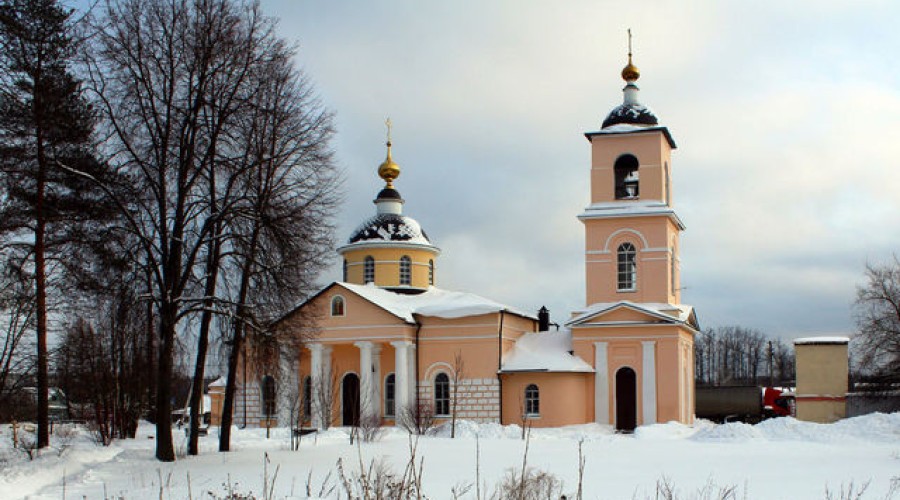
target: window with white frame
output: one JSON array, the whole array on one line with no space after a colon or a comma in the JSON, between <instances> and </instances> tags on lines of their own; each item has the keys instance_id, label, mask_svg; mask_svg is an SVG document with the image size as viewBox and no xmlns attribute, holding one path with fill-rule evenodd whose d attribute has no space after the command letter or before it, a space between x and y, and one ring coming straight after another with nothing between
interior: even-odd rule
<instances>
[{"instance_id":1,"label":"window with white frame","mask_svg":"<svg viewBox=\"0 0 900 500\"><path fill-rule=\"evenodd\" d=\"M439 373L434 380L434 390L435 416L450 416L450 383L448 375L444 373Z\"/></svg>"},{"instance_id":2,"label":"window with white frame","mask_svg":"<svg viewBox=\"0 0 900 500\"><path fill-rule=\"evenodd\" d=\"M344 316L345 312L345 305L344 300L342 296L338 295L333 297L331 303L331 316L336 317L340 316Z\"/></svg>"},{"instance_id":3,"label":"window with white frame","mask_svg":"<svg viewBox=\"0 0 900 500\"><path fill-rule=\"evenodd\" d=\"M384 407L385 408L384 413L386 417L394 417L396 413L395 403L396 393L396 386L395 382L396 378L394 373L390 373L385 380L385 388L384 392L385 396Z\"/></svg>"},{"instance_id":4,"label":"window with white frame","mask_svg":"<svg viewBox=\"0 0 900 500\"><path fill-rule=\"evenodd\" d=\"M617 291L632 291L636 289L637 274L636 265L636 250L633 244L626 242L618 246L617 253Z\"/></svg>"},{"instance_id":5,"label":"window with white frame","mask_svg":"<svg viewBox=\"0 0 900 500\"><path fill-rule=\"evenodd\" d=\"M375 281L375 262L373 256L366 256L364 260L364 283L370 283Z\"/></svg>"},{"instance_id":6,"label":"window with white frame","mask_svg":"<svg viewBox=\"0 0 900 500\"><path fill-rule=\"evenodd\" d=\"M539 389L537 385L533 384L529 384L526 388L524 393L525 409L525 417L536 417L540 415Z\"/></svg>"},{"instance_id":7,"label":"window with white frame","mask_svg":"<svg viewBox=\"0 0 900 500\"><path fill-rule=\"evenodd\" d=\"M403 255L400 260L399 277L401 285L411 285L411 261L410 257Z\"/></svg>"}]
</instances>

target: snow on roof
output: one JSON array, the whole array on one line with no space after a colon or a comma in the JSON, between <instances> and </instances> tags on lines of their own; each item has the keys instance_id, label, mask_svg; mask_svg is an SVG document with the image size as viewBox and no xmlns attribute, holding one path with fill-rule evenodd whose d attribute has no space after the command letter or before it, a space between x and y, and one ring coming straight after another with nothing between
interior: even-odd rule
<instances>
[{"instance_id":1,"label":"snow on roof","mask_svg":"<svg viewBox=\"0 0 900 500\"><path fill-rule=\"evenodd\" d=\"M209 387L225 387L227 383L225 377L221 376L207 386Z\"/></svg>"},{"instance_id":2,"label":"snow on roof","mask_svg":"<svg viewBox=\"0 0 900 500\"><path fill-rule=\"evenodd\" d=\"M664 203L657 201L630 201L626 203L618 201L616 202L609 202L595 203L586 207L583 213L578 216L579 219L585 219L597 217L629 217L653 215L666 215L673 219L680 228L684 229L684 225L673 209Z\"/></svg>"},{"instance_id":3,"label":"snow on roof","mask_svg":"<svg viewBox=\"0 0 900 500\"><path fill-rule=\"evenodd\" d=\"M393 242L423 245L432 245L421 226L415 219L401 214L384 213L375 215L362 223L352 234L347 243L350 245L376 241L381 242Z\"/></svg>"},{"instance_id":4,"label":"snow on roof","mask_svg":"<svg viewBox=\"0 0 900 500\"><path fill-rule=\"evenodd\" d=\"M378 287L373 284L361 285L339 282L339 285L357 294L365 299L410 323L414 322L413 314L450 319L505 311L528 318L536 319L533 315L527 314L516 309L471 293L445 290L430 286L427 291L419 294L406 294L394 292Z\"/></svg>"},{"instance_id":5,"label":"snow on roof","mask_svg":"<svg viewBox=\"0 0 900 500\"><path fill-rule=\"evenodd\" d=\"M652 125L625 123L617 123L619 124L610 125L601 129L595 133L623 133L653 129L658 129L661 127Z\"/></svg>"},{"instance_id":6,"label":"snow on roof","mask_svg":"<svg viewBox=\"0 0 900 500\"><path fill-rule=\"evenodd\" d=\"M620 306L626 306L653 315L675 320L679 322L686 323L690 320L693 312L693 306L679 304L657 303L637 303L625 300L626 301L600 303L596 303L591 305L583 311L576 311L577 315L567 322L566 325L572 325L583 321L593 316Z\"/></svg>"},{"instance_id":7,"label":"snow on roof","mask_svg":"<svg viewBox=\"0 0 900 500\"><path fill-rule=\"evenodd\" d=\"M850 340L849 337L841 336L824 336L820 337L812 337L798 338L793 341L795 345L820 344L848 344Z\"/></svg>"},{"instance_id":8,"label":"snow on roof","mask_svg":"<svg viewBox=\"0 0 900 500\"><path fill-rule=\"evenodd\" d=\"M592 367L582 359L569 353L572 348L571 332L566 329L559 331L528 333L521 336L516 342L514 346L503 358L500 372L542 371L553 372L593 372Z\"/></svg>"},{"instance_id":9,"label":"snow on roof","mask_svg":"<svg viewBox=\"0 0 900 500\"><path fill-rule=\"evenodd\" d=\"M656 125L646 125L642 126L629 123L619 123L603 127L598 131L588 132L584 135L589 138L596 135L637 133L644 132L658 131L662 132L670 145L673 149L677 147L667 127Z\"/></svg>"}]
</instances>

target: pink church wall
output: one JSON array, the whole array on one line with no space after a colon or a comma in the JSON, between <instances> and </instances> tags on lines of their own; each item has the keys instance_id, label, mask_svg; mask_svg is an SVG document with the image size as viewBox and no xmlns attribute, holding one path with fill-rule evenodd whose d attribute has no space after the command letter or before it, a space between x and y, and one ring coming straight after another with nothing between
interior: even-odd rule
<instances>
[{"instance_id":1,"label":"pink church wall","mask_svg":"<svg viewBox=\"0 0 900 500\"><path fill-rule=\"evenodd\" d=\"M614 200L614 173L613 168L616 160L623 154L631 154L639 160L639 191L640 199L661 200L665 199L665 168L667 164L671 167L671 149L661 130L630 135L616 134L600 134L592 137L591 204ZM670 185L669 194L672 190Z\"/></svg>"},{"instance_id":2,"label":"pink church wall","mask_svg":"<svg viewBox=\"0 0 900 500\"><path fill-rule=\"evenodd\" d=\"M592 375L591 373L579 373L522 372L502 374L503 410L503 425L516 424L521 425L525 422L534 427L552 427L579 424L589 421L589 411L584 396L587 391L588 382ZM523 418L525 389L530 384L538 385L540 408L539 416Z\"/></svg>"}]
</instances>

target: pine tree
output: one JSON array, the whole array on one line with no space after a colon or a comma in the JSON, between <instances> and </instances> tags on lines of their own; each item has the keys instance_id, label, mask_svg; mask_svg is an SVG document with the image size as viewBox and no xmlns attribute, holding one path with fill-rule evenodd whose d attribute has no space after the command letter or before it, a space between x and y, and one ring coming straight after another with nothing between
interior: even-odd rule
<instances>
[{"instance_id":1,"label":"pine tree","mask_svg":"<svg viewBox=\"0 0 900 500\"><path fill-rule=\"evenodd\" d=\"M87 176L106 177L105 166L96 160L92 146L94 115L70 69L77 45L73 35L72 11L65 9L54 0L0 0L0 152L0 169L4 194L0 199L0 234L8 239L9 252L4 256L26 271L33 281L36 300L38 448L49 445L48 406L48 288L58 276L51 265L55 261L65 267L67 261L55 258L65 251L68 259L74 260L72 245L84 243L87 237L96 231L90 222L109 214L103 194ZM88 175L75 175L74 170Z\"/></svg>"}]
</instances>

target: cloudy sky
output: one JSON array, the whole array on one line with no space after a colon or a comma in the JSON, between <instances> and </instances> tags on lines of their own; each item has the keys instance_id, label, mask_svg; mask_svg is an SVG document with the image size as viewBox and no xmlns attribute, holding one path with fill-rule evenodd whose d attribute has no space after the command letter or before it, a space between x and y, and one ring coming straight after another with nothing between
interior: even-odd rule
<instances>
[{"instance_id":1,"label":"cloudy sky","mask_svg":"<svg viewBox=\"0 0 900 500\"><path fill-rule=\"evenodd\" d=\"M900 6L895 2L761 2L465 1L443 2L399 1L263 0L265 13L281 18L281 34L299 44L298 62L314 81L324 103L336 112L338 132L334 145L345 176L345 202L337 216L341 240L375 210L371 200L383 184L374 172L384 156L384 118L394 122L394 158L403 170L396 185L406 200L405 213L416 218L443 252L438 262L438 285L477 293L530 311L546 304L558 322L584 303L583 227L576 217L588 203L589 145L582 133L598 129L607 112L622 101L620 71L626 61L626 28L632 28L643 103L651 106L679 144L672 161L675 208L687 226L681 245L683 301L696 307L703 327L736 324L787 338L815 334L852 333L852 300L867 262L883 262L900 249L900 29ZM340 277L336 264L322 277L323 283Z\"/></svg>"},{"instance_id":2,"label":"cloudy sky","mask_svg":"<svg viewBox=\"0 0 900 500\"><path fill-rule=\"evenodd\" d=\"M672 160L674 206L687 227L681 240L683 302L696 306L701 326L743 325L783 338L853 332L852 303L866 264L884 262L900 249L900 3L891 1L678 1L533 0L425 2L421 1L261 0L264 12L280 19L281 35L299 44L297 62L313 80L324 103L336 113L338 134L333 145L345 177L345 202L336 216L339 242L375 210L371 201L383 185L375 170L384 157L385 117L394 121L394 158L403 169L396 185L406 200L405 213L417 219L443 252L438 262L438 286L480 294L531 312L546 304L557 322L584 305L584 229L576 217L589 202L590 148L582 133L599 129L604 116L622 101L620 71L626 61L628 27L634 31L635 64L641 69L641 98L669 128L678 145ZM323 284L340 278L338 258L322 276Z\"/></svg>"}]
</instances>

